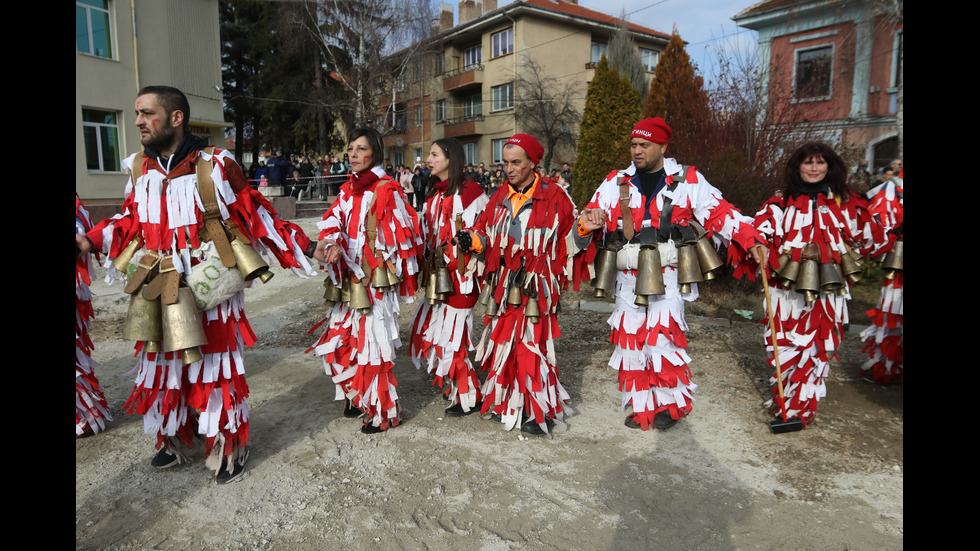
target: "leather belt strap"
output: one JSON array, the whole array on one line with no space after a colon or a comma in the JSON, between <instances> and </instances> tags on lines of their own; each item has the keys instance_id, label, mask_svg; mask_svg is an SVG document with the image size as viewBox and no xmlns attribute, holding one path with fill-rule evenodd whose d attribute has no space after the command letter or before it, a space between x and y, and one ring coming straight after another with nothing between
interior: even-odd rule
<instances>
[{"instance_id":1,"label":"leather belt strap","mask_svg":"<svg viewBox=\"0 0 980 551\"><path fill-rule=\"evenodd\" d=\"M197 185L205 209L204 220L205 239L213 242L223 265L227 268L231 268L237 265L227 232L221 221L221 216L217 201L214 183L211 177L211 171L213 167L214 146L202 150L212 157L212 161L205 161L199 151L196 161Z\"/></svg>"},{"instance_id":2,"label":"leather belt strap","mask_svg":"<svg viewBox=\"0 0 980 551\"><path fill-rule=\"evenodd\" d=\"M623 235L627 241L631 240L635 232L635 228L632 218L632 214L629 203L630 199L629 188L629 180L620 177L620 199L619 197L622 218L623 222Z\"/></svg>"}]
</instances>

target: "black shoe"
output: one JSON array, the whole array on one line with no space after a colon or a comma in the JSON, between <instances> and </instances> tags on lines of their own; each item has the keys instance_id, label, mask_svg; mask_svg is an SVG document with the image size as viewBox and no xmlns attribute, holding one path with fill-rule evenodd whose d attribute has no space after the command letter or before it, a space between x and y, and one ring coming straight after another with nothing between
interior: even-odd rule
<instances>
[{"instance_id":1,"label":"black shoe","mask_svg":"<svg viewBox=\"0 0 980 551\"><path fill-rule=\"evenodd\" d=\"M377 434L385 431L382 429L378 426L376 426L369 424L364 424L360 429L362 433L367 434Z\"/></svg>"},{"instance_id":2,"label":"black shoe","mask_svg":"<svg viewBox=\"0 0 980 551\"><path fill-rule=\"evenodd\" d=\"M634 415L631 414L625 418L625 426L632 429L640 429L641 425L634 419Z\"/></svg>"},{"instance_id":3,"label":"black shoe","mask_svg":"<svg viewBox=\"0 0 980 551\"><path fill-rule=\"evenodd\" d=\"M232 472L228 472L225 468L225 464L224 461L222 467L216 476L217 483L222 484L226 484L234 481L238 479L243 475L245 466L244 464L248 458L248 451L246 450L244 455L240 462L236 464Z\"/></svg>"},{"instance_id":4,"label":"black shoe","mask_svg":"<svg viewBox=\"0 0 980 551\"><path fill-rule=\"evenodd\" d=\"M668 429L676 424L678 420L672 418L669 412L665 410L660 412L655 415L654 419L653 424L656 429L664 430Z\"/></svg>"},{"instance_id":5,"label":"black shoe","mask_svg":"<svg viewBox=\"0 0 980 551\"><path fill-rule=\"evenodd\" d=\"M343 414L344 418L356 418L361 416L362 412L357 408L353 406L350 400L345 400L345 408Z\"/></svg>"},{"instance_id":6,"label":"black shoe","mask_svg":"<svg viewBox=\"0 0 980 551\"><path fill-rule=\"evenodd\" d=\"M535 436L543 436L547 434L541 427L540 424L530 419L521 426L521 432L528 435ZM553 421L546 419L546 425L550 433L554 425Z\"/></svg>"},{"instance_id":7,"label":"black shoe","mask_svg":"<svg viewBox=\"0 0 980 551\"><path fill-rule=\"evenodd\" d=\"M450 417L459 417L469 415L478 411L476 408L472 408L468 411L464 411L460 403L458 403L445 409L446 415Z\"/></svg>"},{"instance_id":8,"label":"black shoe","mask_svg":"<svg viewBox=\"0 0 980 551\"><path fill-rule=\"evenodd\" d=\"M177 455L170 453L165 447L160 449L158 453L152 458L151 463L152 466L159 469L168 468L180 463L179 459Z\"/></svg>"}]
</instances>

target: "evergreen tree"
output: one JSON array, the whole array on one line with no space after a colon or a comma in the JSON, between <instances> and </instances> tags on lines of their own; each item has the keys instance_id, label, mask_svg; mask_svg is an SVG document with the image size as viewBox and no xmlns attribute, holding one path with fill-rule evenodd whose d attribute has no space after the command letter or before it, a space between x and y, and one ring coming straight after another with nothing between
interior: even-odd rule
<instances>
[{"instance_id":1,"label":"evergreen tree","mask_svg":"<svg viewBox=\"0 0 980 551\"><path fill-rule=\"evenodd\" d=\"M629 150L630 131L640 118L640 95L632 86L628 78L622 76L610 66L604 55L596 66L594 77L588 87L585 108L580 129L577 161L573 171L572 197L579 209L584 208L597 187L611 171L628 167L631 162Z\"/></svg>"},{"instance_id":2,"label":"evergreen tree","mask_svg":"<svg viewBox=\"0 0 980 551\"><path fill-rule=\"evenodd\" d=\"M669 154L687 164L704 164L712 153L707 141L709 131L711 113L709 109L708 95L704 88L704 80L698 73L685 50L683 42L675 26L670 42L659 59L643 110L643 117L663 117L672 130Z\"/></svg>"}]
</instances>

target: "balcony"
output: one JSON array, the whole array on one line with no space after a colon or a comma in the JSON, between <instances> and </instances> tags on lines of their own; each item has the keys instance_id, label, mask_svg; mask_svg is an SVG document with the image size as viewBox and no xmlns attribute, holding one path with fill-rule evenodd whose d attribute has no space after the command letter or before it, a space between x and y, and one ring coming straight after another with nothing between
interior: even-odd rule
<instances>
[{"instance_id":1,"label":"balcony","mask_svg":"<svg viewBox=\"0 0 980 551\"><path fill-rule=\"evenodd\" d=\"M472 115L452 119L448 119L440 122L445 125L444 134L445 138L456 138L482 135L484 132L484 115Z\"/></svg>"},{"instance_id":2,"label":"balcony","mask_svg":"<svg viewBox=\"0 0 980 551\"><path fill-rule=\"evenodd\" d=\"M482 87L484 77L483 64L469 66L447 72L443 74L443 81L444 91L451 92L457 92L466 90L470 88L477 88Z\"/></svg>"}]
</instances>

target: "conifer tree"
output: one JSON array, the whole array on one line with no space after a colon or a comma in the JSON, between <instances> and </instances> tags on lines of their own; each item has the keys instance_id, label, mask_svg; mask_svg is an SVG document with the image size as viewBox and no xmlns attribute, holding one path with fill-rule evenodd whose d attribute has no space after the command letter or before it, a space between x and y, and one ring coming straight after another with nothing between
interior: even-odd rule
<instances>
[{"instance_id":1,"label":"conifer tree","mask_svg":"<svg viewBox=\"0 0 980 551\"><path fill-rule=\"evenodd\" d=\"M629 135L632 128L640 118L640 95L632 86L628 78L622 76L611 67L603 54L595 69L595 75L588 87L585 107L580 128L577 162L573 170L572 198L579 210L586 205L597 187L611 171L630 166Z\"/></svg>"},{"instance_id":2,"label":"conifer tree","mask_svg":"<svg viewBox=\"0 0 980 551\"><path fill-rule=\"evenodd\" d=\"M707 138L711 115L707 93L704 89L704 80L698 73L685 50L683 42L675 26L670 42L660 56L643 110L643 117L663 117L673 132L670 142L670 156L680 159L686 164L706 163L710 154Z\"/></svg>"}]
</instances>

